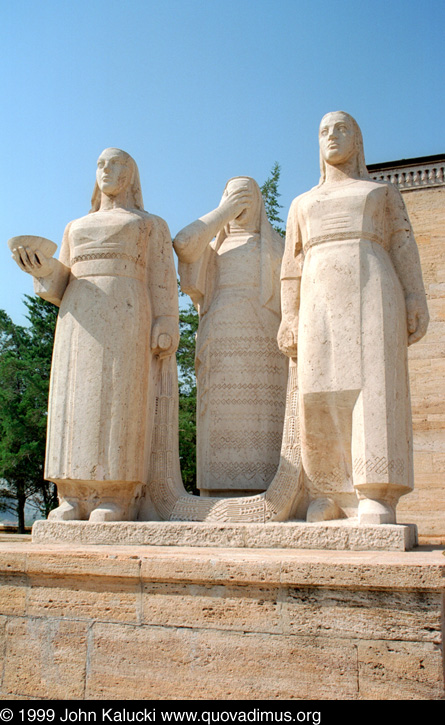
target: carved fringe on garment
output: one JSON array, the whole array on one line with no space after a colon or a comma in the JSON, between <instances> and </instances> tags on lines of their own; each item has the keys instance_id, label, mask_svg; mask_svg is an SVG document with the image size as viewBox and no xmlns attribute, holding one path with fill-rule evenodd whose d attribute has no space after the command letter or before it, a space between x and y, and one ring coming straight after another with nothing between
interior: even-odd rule
<instances>
[{"instance_id":1,"label":"carved fringe on garment","mask_svg":"<svg viewBox=\"0 0 445 725\"><path fill-rule=\"evenodd\" d=\"M183 521L208 521L226 523L264 523L268 521L285 521L293 515L303 494L302 485L298 403L297 369L295 361L290 361L286 400L285 419L279 467L266 493L236 498L209 498L189 495L184 489L181 476L179 462L177 425L178 415L178 395L176 363L173 356L160 363L150 471L148 481L148 489L152 500L162 520Z\"/></svg>"}]
</instances>

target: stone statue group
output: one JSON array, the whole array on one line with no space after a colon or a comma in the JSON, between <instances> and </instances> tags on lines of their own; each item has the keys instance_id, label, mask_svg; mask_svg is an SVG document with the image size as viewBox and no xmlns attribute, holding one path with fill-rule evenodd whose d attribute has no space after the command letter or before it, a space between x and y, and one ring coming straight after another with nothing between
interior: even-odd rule
<instances>
[{"instance_id":1,"label":"stone statue group","mask_svg":"<svg viewBox=\"0 0 445 725\"><path fill-rule=\"evenodd\" d=\"M236 177L227 182L219 206L181 230L172 243L178 258L181 288L190 296L200 315L196 344L198 497L187 494L182 483L178 450L178 390L175 354L179 340L177 282L171 238L166 222L144 210L137 163L126 152L110 147L99 156L90 213L67 224L58 260L52 256L56 245L39 237L14 237L9 243L16 263L34 277L35 292L60 308L56 330L50 388L45 478L57 484L60 506L49 514L52 520L124 521L171 520L238 522L261 522L300 519L310 522L357 518L360 525L394 523L398 498L413 488L412 440L407 347L425 335L429 319L417 246L401 195L393 185L370 180L365 163L362 136L356 121L343 111L324 115L319 130L321 183L294 200L289 211L285 242L269 223L258 184L250 177Z\"/></svg>"}]
</instances>

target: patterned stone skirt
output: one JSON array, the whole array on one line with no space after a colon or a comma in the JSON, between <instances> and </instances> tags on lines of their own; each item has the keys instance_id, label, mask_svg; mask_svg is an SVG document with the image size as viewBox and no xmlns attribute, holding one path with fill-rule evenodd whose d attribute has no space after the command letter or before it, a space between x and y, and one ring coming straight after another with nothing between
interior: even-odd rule
<instances>
[{"instance_id":1,"label":"patterned stone skirt","mask_svg":"<svg viewBox=\"0 0 445 725\"><path fill-rule=\"evenodd\" d=\"M201 321L198 335L196 361L198 389L197 420L197 460L199 488L214 494L235 495L245 492L264 491L272 479L278 466L283 426L288 360L278 349L276 338L279 320L275 314L260 305L258 288L236 289L236 295L233 289L223 289L218 291L208 312Z\"/></svg>"}]
</instances>

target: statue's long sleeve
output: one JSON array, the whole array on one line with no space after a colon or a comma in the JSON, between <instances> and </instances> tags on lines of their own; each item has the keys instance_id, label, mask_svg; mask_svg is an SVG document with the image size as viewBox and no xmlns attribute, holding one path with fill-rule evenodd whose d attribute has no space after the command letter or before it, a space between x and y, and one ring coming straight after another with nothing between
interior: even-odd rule
<instances>
[{"instance_id":1,"label":"statue's long sleeve","mask_svg":"<svg viewBox=\"0 0 445 725\"><path fill-rule=\"evenodd\" d=\"M152 261L149 267L149 286L152 305L153 317L168 316L178 317L178 301L177 284L171 240L169 229L165 221L158 217L153 217L153 228L150 235L150 240Z\"/></svg>"},{"instance_id":2,"label":"statue's long sleeve","mask_svg":"<svg viewBox=\"0 0 445 725\"><path fill-rule=\"evenodd\" d=\"M49 276L40 278L34 277L34 290L37 295L46 300L59 307L70 277L70 259L69 232L70 224L68 224L65 230L60 252L59 259L52 259L53 270Z\"/></svg>"},{"instance_id":3,"label":"statue's long sleeve","mask_svg":"<svg viewBox=\"0 0 445 725\"><path fill-rule=\"evenodd\" d=\"M281 269L281 308L283 318L291 318L298 314L302 268L302 243L298 220L298 198L293 201L289 212L286 229L286 238L285 249Z\"/></svg>"},{"instance_id":4,"label":"statue's long sleeve","mask_svg":"<svg viewBox=\"0 0 445 725\"><path fill-rule=\"evenodd\" d=\"M404 290L405 296L414 295L426 303L426 299L419 254L406 208L400 192L392 185L388 185L388 201L387 208L388 222L390 226L390 245L389 252L400 281Z\"/></svg>"}]
</instances>

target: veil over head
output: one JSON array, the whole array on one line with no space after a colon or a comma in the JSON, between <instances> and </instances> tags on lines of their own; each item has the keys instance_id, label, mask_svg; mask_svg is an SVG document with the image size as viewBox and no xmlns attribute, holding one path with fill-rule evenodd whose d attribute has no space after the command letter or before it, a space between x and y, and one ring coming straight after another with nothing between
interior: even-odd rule
<instances>
[{"instance_id":1,"label":"veil over head","mask_svg":"<svg viewBox=\"0 0 445 725\"><path fill-rule=\"evenodd\" d=\"M355 140L355 150L356 168L359 178L364 179L370 179L369 173L368 173L365 161L363 138L362 135L361 130L356 120L349 114L343 111L335 111L333 112L329 112L324 115L320 123L320 126L326 116L334 114L341 114L347 118L353 127ZM322 156L321 149L320 151L320 180L319 185L323 184L326 179L326 163Z\"/></svg>"},{"instance_id":2,"label":"veil over head","mask_svg":"<svg viewBox=\"0 0 445 725\"><path fill-rule=\"evenodd\" d=\"M246 176L239 176L231 178L225 186L220 206L227 196L227 184L235 179L248 180L253 191L254 203L257 210L258 218L257 230L259 238L260 266L260 304L280 316L280 295L279 274L284 248L284 240L271 225L268 219L260 188L253 178ZM203 254L194 262L189 263L179 261L179 271L181 279L181 287L192 299L202 318L209 309L215 292L216 276L216 259L218 250L230 232L230 223L219 231L216 237L207 247Z\"/></svg>"},{"instance_id":3,"label":"veil over head","mask_svg":"<svg viewBox=\"0 0 445 725\"><path fill-rule=\"evenodd\" d=\"M257 231L260 232L263 220L262 215L262 208L264 204L260 188L256 181L252 178L247 176L237 176L229 179L225 186L219 206L223 204L228 195L228 187L231 182L239 180L243 180L248 181L250 187L253 192L253 212L252 214L253 218L258 220L257 225ZM217 236L218 240L219 235L223 234L221 240L229 234L231 225L234 223L231 220ZM220 246L217 242L217 247Z\"/></svg>"},{"instance_id":4,"label":"veil over head","mask_svg":"<svg viewBox=\"0 0 445 725\"><path fill-rule=\"evenodd\" d=\"M132 168L133 172L131 185L127 190L127 202L129 207L141 210L144 210L143 200L140 181L139 171L135 160L126 152L117 148L111 147L106 149L102 152L111 150L123 155ZM101 193L96 180L91 200L91 208L89 214L99 210L101 201Z\"/></svg>"},{"instance_id":5,"label":"veil over head","mask_svg":"<svg viewBox=\"0 0 445 725\"><path fill-rule=\"evenodd\" d=\"M260 297L261 305L280 315L280 301L279 286L274 285L276 274L279 278L279 270L284 249L284 240L274 229L268 219L262 194L259 185L251 176L237 176L228 180L225 186L220 204L221 205L227 196L227 187L230 182L236 180L248 180L253 193L255 209L258 219L257 229L260 239L260 268L261 272L260 287ZM203 276L202 289L206 288L206 303L203 307L202 314L204 314L210 303L213 293L211 280L215 280L215 275L211 268L214 263L214 255L230 232L230 222L218 233L214 242L209 246L207 254L204 255L201 269ZM203 272L205 268L205 283Z\"/></svg>"}]
</instances>

